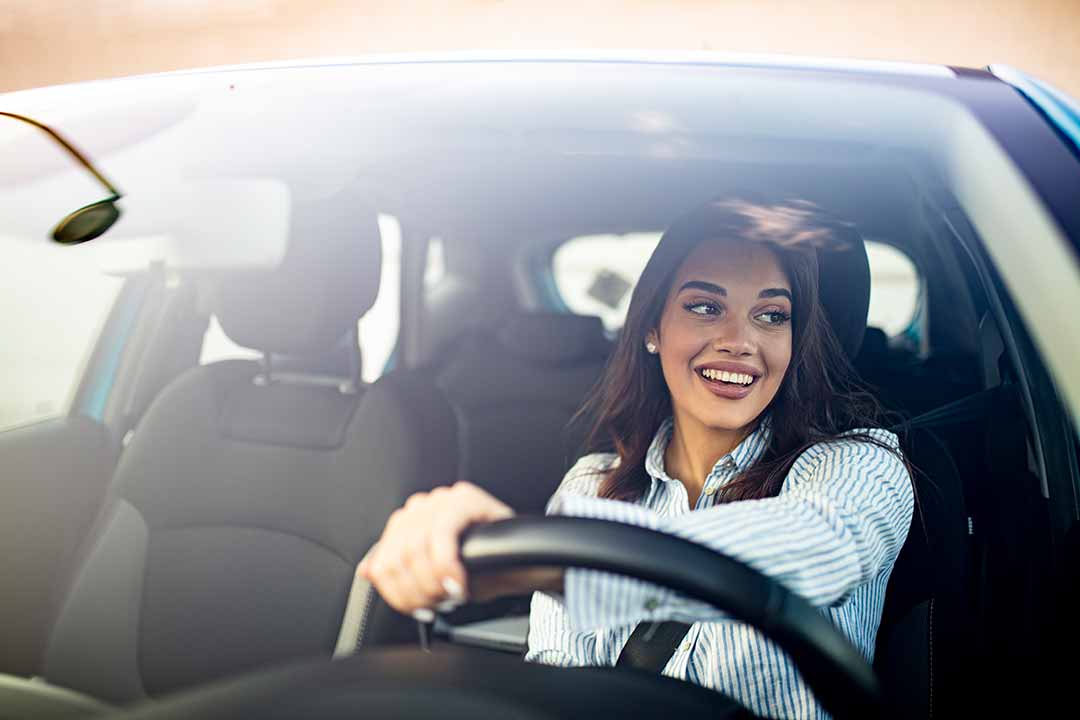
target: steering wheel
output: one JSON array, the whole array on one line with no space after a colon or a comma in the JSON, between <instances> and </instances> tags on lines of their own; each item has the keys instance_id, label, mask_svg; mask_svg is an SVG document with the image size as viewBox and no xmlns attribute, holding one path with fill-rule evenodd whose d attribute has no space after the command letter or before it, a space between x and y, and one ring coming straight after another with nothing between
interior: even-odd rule
<instances>
[{"instance_id":1,"label":"steering wheel","mask_svg":"<svg viewBox=\"0 0 1080 720\"><path fill-rule=\"evenodd\" d=\"M532 718L605 716L619 711L640 715L654 712L685 717L744 716L747 711L724 696L689 683L638 671L608 668L562 669L526 663L508 655L423 653L413 648L373 648L343 660L298 662L188 691L156 703L140 706L118 717L136 719L302 716L330 720L355 716L475 718L496 714ZM661 585L713 606L758 629L787 652L819 702L837 718L879 716L880 696L875 673L857 649L808 603L749 566L684 539L625 524L571 517L518 518L470 528L463 537L460 557L470 574L529 567L574 566L628 575Z\"/></svg>"}]
</instances>

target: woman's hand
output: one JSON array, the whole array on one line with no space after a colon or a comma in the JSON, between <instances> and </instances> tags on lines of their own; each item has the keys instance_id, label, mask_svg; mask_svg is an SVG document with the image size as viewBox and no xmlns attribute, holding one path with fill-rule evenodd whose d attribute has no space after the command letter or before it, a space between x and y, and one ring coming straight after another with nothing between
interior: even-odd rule
<instances>
[{"instance_id":1,"label":"woman's hand","mask_svg":"<svg viewBox=\"0 0 1080 720\"><path fill-rule=\"evenodd\" d=\"M390 607L424 621L433 619L432 607L445 612L466 601L469 585L465 570L459 559L460 535L471 524L497 521L514 516L512 509L485 491L467 482L459 482L450 487L439 487L427 493L414 493L403 506L391 515L381 537L357 568L357 572L370 581Z\"/></svg>"}]
</instances>

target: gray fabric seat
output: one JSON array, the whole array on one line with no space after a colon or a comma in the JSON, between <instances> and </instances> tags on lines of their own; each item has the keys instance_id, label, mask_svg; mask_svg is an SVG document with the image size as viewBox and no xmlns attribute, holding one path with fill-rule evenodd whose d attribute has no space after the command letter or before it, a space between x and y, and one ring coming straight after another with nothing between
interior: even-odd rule
<instances>
[{"instance_id":1,"label":"gray fabric seat","mask_svg":"<svg viewBox=\"0 0 1080 720\"><path fill-rule=\"evenodd\" d=\"M581 452L588 423L569 423L598 379L611 348L599 318L555 313L522 313L492 332L475 331L464 336L439 357L436 383L443 388L458 412L461 441L461 476L493 493L520 513L541 513L569 466Z\"/></svg>"},{"instance_id":2,"label":"gray fabric seat","mask_svg":"<svg viewBox=\"0 0 1080 720\"><path fill-rule=\"evenodd\" d=\"M381 530L389 514L413 492L456 480L457 446L454 413L439 391L419 377L391 374L364 388L354 376L327 383L327 353L340 353L342 336L355 332L357 318L371 306L377 293L381 259L373 218L340 217L349 210L330 205L295 218L287 256L273 272L228 273L207 279L209 302L232 340L273 357L288 357L288 371L277 374L263 362L231 360L192 369L170 383L148 409L118 465L105 515L99 520L55 624L43 671L50 682L121 703L301 656L329 656L334 649L356 565ZM415 625L373 598L368 608L364 645L415 639Z\"/></svg>"}]
</instances>

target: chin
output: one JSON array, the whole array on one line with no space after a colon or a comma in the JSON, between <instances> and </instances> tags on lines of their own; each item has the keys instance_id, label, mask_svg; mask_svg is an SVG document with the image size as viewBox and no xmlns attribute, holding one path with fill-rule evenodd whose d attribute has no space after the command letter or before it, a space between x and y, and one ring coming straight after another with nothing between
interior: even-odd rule
<instances>
[{"instance_id":1,"label":"chin","mask_svg":"<svg viewBox=\"0 0 1080 720\"><path fill-rule=\"evenodd\" d=\"M761 413L754 414L750 413L727 413L719 414L713 413L707 418L704 424L712 430L728 432L740 430L752 425L756 422Z\"/></svg>"}]
</instances>

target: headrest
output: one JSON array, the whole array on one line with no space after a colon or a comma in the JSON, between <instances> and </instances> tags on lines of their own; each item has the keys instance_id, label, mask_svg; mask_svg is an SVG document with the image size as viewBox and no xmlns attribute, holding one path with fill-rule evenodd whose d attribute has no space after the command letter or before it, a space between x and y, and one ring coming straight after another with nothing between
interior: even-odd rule
<instances>
[{"instance_id":1,"label":"headrest","mask_svg":"<svg viewBox=\"0 0 1080 720\"><path fill-rule=\"evenodd\" d=\"M525 313L516 315L497 331L497 341L509 353L519 357L529 364L550 366L571 364L586 359L604 357L609 348L609 342L605 336L602 322L599 317L557 313Z\"/></svg>"},{"instance_id":2,"label":"headrest","mask_svg":"<svg viewBox=\"0 0 1080 720\"><path fill-rule=\"evenodd\" d=\"M211 294L211 310L216 314L225 333L239 345L261 351L297 355L312 355L332 349L374 302L378 292L381 269L381 243L375 213L353 198L340 194L329 199L304 203L294 208L288 246L281 264L273 270L231 272L215 278Z\"/></svg>"},{"instance_id":3,"label":"headrest","mask_svg":"<svg viewBox=\"0 0 1080 720\"><path fill-rule=\"evenodd\" d=\"M833 330L849 359L854 359L861 347L866 327L869 305L871 281L869 263L864 242L854 228L846 227L838 233L837 242L826 248L817 248L819 271L820 298L823 308Z\"/></svg>"},{"instance_id":4,"label":"headrest","mask_svg":"<svg viewBox=\"0 0 1080 720\"><path fill-rule=\"evenodd\" d=\"M880 362L882 358L887 358L889 354L888 338L884 330L876 327L867 327L864 336L858 355L859 359L866 362Z\"/></svg>"}]
</instances>

